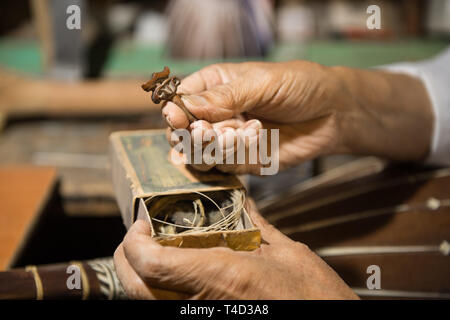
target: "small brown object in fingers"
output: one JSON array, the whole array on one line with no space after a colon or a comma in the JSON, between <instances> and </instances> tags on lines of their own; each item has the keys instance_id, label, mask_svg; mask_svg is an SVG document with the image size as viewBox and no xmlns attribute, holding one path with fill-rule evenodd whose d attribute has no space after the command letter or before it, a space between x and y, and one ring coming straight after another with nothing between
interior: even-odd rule
<instances>
[{"instance_id":1,"label":"small brown object in fingers","mask_svg":"<svg viewBox=\"0 0 450 320\"><path fill-rule=\"evenodd\" d=\"M179 78L175 77L169 77L170 73L170 69L166 66L161 72L156 72L152 74L152 78L141 86L144 91L148 92L152 92L152 100L155 104L159 104L162 101L166 102L170 101L177 105L186 115L188 119L189 123L191 123L198 120L187 108L184 104L180 96L176 92L180 82ZM167 123L172 129L176 129L169 123L166 118Z\"/></svg>"},{"instance_id":2,"label":"small brown object in fingers","mask_svg":"<svg viewBox=\"0 0 450 320\"><path fill-rule=\"evenodd\" d=\"M163 70L164 71L152 73L152 78L141 86L143 90L147 92L152 91L155 89L157 83L162 81L163 80L167 79L170 73L170 70L166 65Z\"/></svg>"}]
</instances>

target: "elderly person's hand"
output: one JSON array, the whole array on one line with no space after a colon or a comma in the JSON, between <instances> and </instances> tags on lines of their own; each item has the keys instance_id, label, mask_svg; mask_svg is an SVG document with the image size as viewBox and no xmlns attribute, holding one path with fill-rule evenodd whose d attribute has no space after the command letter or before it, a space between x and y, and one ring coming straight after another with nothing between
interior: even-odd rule
<instances>
[{"instance_id":1,"label":"elderly person's hand","mask_svg":"<svg viewBox=\"0 0 450 320\"><path fill-rule=\"evenodd\" d=\"M253 62L237 64L219 64L209 66L183 79L178 89L187 108L199 120L190 125L185 113L177 106L170 102L163 108L163 114L173 128L188 128L193 136L201 136L205 130L213 128L219 137L225 136L236 141L245 129L275 128L280 129L279 161L280 169L298 164L319 155L341 153L367 154L381 156L396 160L422 160L428 155L430 145L433 117L427 93L421 81L409 76L373 70L364 70L341 67L328 67L305 61L294 61L281 63L269 63ZM219 170L240 173L260 174L261 163L246 164L220 164L216 166ZM193 166L200 170L207 170L215 165L202 164Z\"/></svg>"},{"instance_id":2,"label":"elderly person's hand","mask_svg":"<svg viewBox=\"0 0 450 320\"><path fill-rule=\"evenodd\" d=\"M135 222L128 232L122 244L117 248L114 257L117 274L129 298L140 299L171 298L170 291L176 292L178 297L193 299L353 299L358 298L353 292L324 261L302 244L292 241L266 222L256 211L252 203L249 212L254 222L261 230L264 242L259 249L251 252L240 252L225 248L192 249L188 248L162 247L150 237L150 226L142 220Z\"/></svg>"}]
</instances>

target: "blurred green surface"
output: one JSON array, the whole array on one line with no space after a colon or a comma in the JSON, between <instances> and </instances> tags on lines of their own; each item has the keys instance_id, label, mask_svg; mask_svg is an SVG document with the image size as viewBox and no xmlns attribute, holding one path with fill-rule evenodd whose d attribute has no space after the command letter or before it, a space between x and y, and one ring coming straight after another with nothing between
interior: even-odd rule
<instances>
[{"instance_id":1,"label":"blurred green surface","mask_svg":"<svg viewBox=\"0 0 450 320\"><path fill-rule=\"evenodd\" d=\"M0 67L4 67L34 75L41 74L43 69L41 52L38 43L35 41L28 41L5 39L0 39Z\"/></svg>"},{"instance_id":2,"label":"blurred green surface","mask_svg":"<svg viewBox=\"0 0 450 320\"><path fill-rule=\"evenodd\" d=\"M336 41L312 41L301 45L297 44L280 44L274 47L266 58L255 60L274 61L282 61L296 59L304 59L328 65L341 65L364 68L400 61L414 61L431 57L449 45L448 41L432 40L400 40L389 42L379 42L334 40ZM122 42L115 46L109 56L105 66L104 74L108 76L148 76L151 72L161 69L167 64L175 74L184 75L191 73L206 65L217 62L223 62L224 60L197 61L175 60L168 57L163 47L155 47L137 46L130 42ZM11 39L0 39L0 65L34 75L42 74L43 70L41 55L38 43L34 41L22 41ZM254 59L227 59L226 62L235 62L253 60Z\"/></svg>"},{"instance_id":3,"label":"blurred green surface","mask_svg":"<svg viewBox=\"0 0 450 320\"><path fill-rule=\"evenodd\" d=\"M343 65L353 67L365 68L390 63L402 61L415 61L425 59L431 57L447 47L449 43L445 41L404 40L399 41L387 42L336 42L315 42L308 46L305 52L304 58L313 61L327 65Z\"/></svg>"}]
</instances>

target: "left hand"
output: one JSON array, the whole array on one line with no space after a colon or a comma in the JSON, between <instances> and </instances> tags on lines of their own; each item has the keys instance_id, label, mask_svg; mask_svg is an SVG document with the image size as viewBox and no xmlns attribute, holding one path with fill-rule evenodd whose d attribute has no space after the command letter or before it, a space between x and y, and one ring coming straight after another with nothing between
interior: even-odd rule
<instances>
[{"instance_id":1,"label":"left hand","mask_svg":"<svg viewBox=\"0 0 450 320\"><path fill-rule=\"evenodd\" d=\"M248 210L253 221L261 231L264 242L259 249L251 252L234 251L228 248L221 247L202 249L163 247L151 238L149 225L141 220L135 222L115 252L114 258L117 274L128 296L134 299L168 298L163 292L176 291L180 297L192 299L354 299L358 298L355 294L331 268L305 245L291 240L263 219L256 211L254 205L250 202Z\"/></svg>"}]
</instances>

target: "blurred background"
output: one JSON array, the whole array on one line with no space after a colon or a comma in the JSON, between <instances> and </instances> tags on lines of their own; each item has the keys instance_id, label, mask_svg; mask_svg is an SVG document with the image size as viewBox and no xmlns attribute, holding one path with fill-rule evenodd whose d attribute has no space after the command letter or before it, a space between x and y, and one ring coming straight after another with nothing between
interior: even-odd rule
<instances>
[{"instance_id":1,"label":"blurred background","mask_svg":"<svg viewBox=\"0 0 450 320\"><path fill-rule=\"evenodd\" d=\"M140 88L140 84L165 66L169 66L173 74L183 77L211 63L257 60L272 61L304 59L324 64L366 68L401 61L415 61L432 57L450 44L450 0L385 0L381 1L333 0L174 0L169 1L107 0L16 0L0 2L0 229L0 270L13 267L111 255L125 233L111 186L108 159L108 137L111 131L159 128L165 127L159 109ZM332 156L307 163L273 177L249 178L250 194L260 201L271 199L280 200L283 192L312 177L355 160L347 156ZM374 4L381 8L381 30L369 30L366 25L368 6ZM71 5L77 5L81 10L80 29L66 27L73 13L66 10Z\"/></svg>"}]
</instances>

